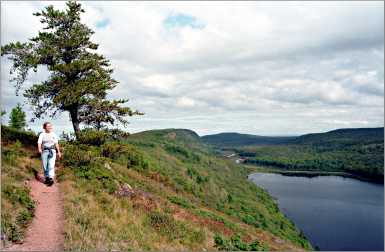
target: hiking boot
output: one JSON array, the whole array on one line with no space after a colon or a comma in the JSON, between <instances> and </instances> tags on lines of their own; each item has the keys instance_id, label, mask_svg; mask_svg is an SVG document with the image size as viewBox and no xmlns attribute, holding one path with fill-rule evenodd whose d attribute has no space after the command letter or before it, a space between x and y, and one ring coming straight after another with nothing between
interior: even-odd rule
<instances>
[{"instance_id":1,"label":"hiking boot","mask_svg":"<svg viewBox=\"0 0 385 252\"><path fill-rule=\"evenodd\" d=\"M51 178L49 178L48 181L47 185L50 186L52 186L54 184L54 180Z\"/></svg>"},{"instance_id":2,"label":"hiking boot","mask_svg":"<svg viewBox=\"0 0 385 252\"><path fill-rule=\"evenodd\" d=\"M44 184L48 185L49 183L49 177L45 177Z\"/></svg>"}]
</instances>

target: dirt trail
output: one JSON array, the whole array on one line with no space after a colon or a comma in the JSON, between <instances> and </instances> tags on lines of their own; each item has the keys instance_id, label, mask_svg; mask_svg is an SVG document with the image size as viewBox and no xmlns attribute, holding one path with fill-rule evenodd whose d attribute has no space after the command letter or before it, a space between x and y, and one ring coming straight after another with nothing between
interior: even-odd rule
<instances>
[{"instance_id":1,"label":"dirt trail","mask_svg":"<svg viewBox=\"0 0 385 252\"><path fill-rule=\"evenodd\" d=\"M37 175L35 179L32 179L29 183L31 190L31 194L36 203L35 215L28 229L23 244L14 244L4 250L8 251L62 251L64 238L63 231L64 218L62 197L61 196L58 183L54 183L51 187L46 186L42 181L43 179L41 175Z\"/></svg>"}]
</instances>

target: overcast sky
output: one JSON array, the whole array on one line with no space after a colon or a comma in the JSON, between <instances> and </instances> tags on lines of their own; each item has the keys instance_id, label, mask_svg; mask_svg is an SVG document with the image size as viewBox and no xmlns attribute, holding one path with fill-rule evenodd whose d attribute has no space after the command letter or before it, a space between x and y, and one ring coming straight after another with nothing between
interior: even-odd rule
<instances>
[{"instance_id":1,"label":"overcast sky","mask_svg":"<svg viewBox=\"0 0 385 252\"><path fill-rule=\"evenodd\" d=\"M126 130L133 132L163 128L189 128L201 135L223 132L237 132L264 135L294 135L312 132L322 132L338 128L384 126L384 2L169 2L88 2L81 2L85 11L81 19L96 32L91 39L100 45L98 51L111 60L114 71L113 77L121 83L110 93L109 98L129 98L128 106L144 112L144 116L131 117ZM21 2L1 1L1 45L14 41L25 42L36 35L41 26L39 19L31 14L50 4L63 9L65 2ZM22 95L16 97L13 83L9 82L10 62L3 57L1 63L2 107L8 112L20 101L31 120L30 108ZM53 120L57 132L73 130L66 112ZM48 74L43 70L29 76L26 86L44 79ZM38 120L28 125L35 131L39 131L43 120Z\"/></svg>"}]
</instances>

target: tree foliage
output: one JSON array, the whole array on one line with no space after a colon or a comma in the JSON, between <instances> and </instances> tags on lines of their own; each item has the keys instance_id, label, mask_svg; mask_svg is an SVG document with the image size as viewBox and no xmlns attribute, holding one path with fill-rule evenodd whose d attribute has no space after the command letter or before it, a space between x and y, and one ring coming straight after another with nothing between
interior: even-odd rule
<instances>
[{"instance_id":1,"label":"tree foliage","mask_svg":"<svg viewBox=\"0 0 385 252\"><path fill-rule=\"evenodd\" d=\"M65 10L57 10L51 5L33 15L40 17L40 22L45 25L42 31L25 43L17 42L2 46L1 55L7 55L13 63L11 70L12 80L15 84L17 95L26 79L30 70L37 71L39 66L46 66L50 74L49 78L43 82L34 84L24 92L24 96L28 99L33 109L35 118L40 118L45 115L55 116L59 112L68 111L76 134L80 132L79 124L83 123L101 128L103 124L113 124L117 122L126 123L125 116L142 115L137 111L133 111L128 107L121 107L128 99L106 100L107 92L115 87L119 82L111 77L113 70L110 66L110 62L102 55L95 52L98 48L98 44L94 43L90 40L93 31L80 21L80 16L84 11L76 1L68 1Z\"/></svg>"},{"instance_id":2,"label":"tree foliage","mask_svg":"<svg viewBox=\"0 0 385 252\"><path fill-rule=\"evenodd\" d=\"M17 104L17 106L12 109L10 115L9 123L10 127L11 127L18 130L23 130L26 126L26 115L21 106L19 105L21 104Z\"/></svg>"}]
</instances>

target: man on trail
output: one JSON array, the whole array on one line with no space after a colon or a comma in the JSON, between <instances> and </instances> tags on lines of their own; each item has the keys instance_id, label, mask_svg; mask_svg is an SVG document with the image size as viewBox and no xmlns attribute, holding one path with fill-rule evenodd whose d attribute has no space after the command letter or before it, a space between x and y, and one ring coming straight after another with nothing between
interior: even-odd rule
<instances>
[{"instance_id":1,"label":"man on trail","mask_svg":"<svg viewBox=\"0 0 385 252\"><path fill-rule=\"evenodd\" d=\"M56 150L57 152L58 158L61 158L61 153L60 148L58 143L58 139L57 135L53 132L53 128L51 122L45 122L43 125L44 132L39 135L38 142L38 150L41 155L44 172L45 179L44 183L50 186L54 183L54 177L55 173L54 169L56 157Z\"/></svg>"}]
</instances>

